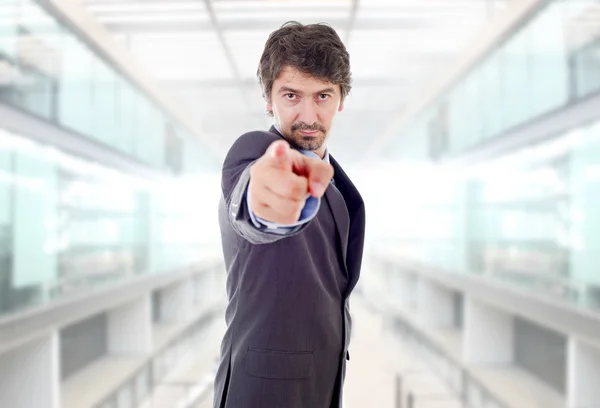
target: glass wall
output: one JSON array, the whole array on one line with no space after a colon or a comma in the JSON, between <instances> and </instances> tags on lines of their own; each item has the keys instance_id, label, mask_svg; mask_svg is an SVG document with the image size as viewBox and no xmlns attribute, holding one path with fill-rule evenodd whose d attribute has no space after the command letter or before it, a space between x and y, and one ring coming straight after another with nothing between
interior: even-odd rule
<instances>
[{"instance_id":1,"label":"glass wall","mask_svg":"<svg viewBox=\"0 0 600 408\"><path fill-rule=\"evenodd\" d=\"M548 293L559 298L600 309L600 275L595 271L600 259L598 234L600 223L596 208L600 179L600 122L575 129L549 142L528 148L503 159L483 170L470 182L471 198L468 212L471 224L469 250L471 270Z\"/></svg>"},{"instance_id":2,"label":"glass wall","mask_svg":"<svg viewBox=\"0 0 600 408\"><path fill-rule=\"evenodd\" d=\"M4 0L0 6L0 102L5 102L116 149L154 167L176 171L183 170L183 150L199 150L194 154L208 167L216 167L216 163L195 140L194 136L163 111L159 105L140 90L136 85L110 65L69 29L61 24L34 0Z\"/></svg>"},{"instance_id":3,"label":"glass wall","mask_svg":"<svg viewBox=\"0 0 600 408\"><path fill-rule=\"evenodd\" d=\"M460 153L476 145L516 127L571 104L600 91L600 22L599 18L600 0L550 0L508 37L491 48L487 54L460 78L433 103L419 113L394 141L390 150L403 159L407 149L421 158L437 158ZM426 147L415 152L413 147L424 143Z\"/></svg>"},{"instance_id":4,"label":"glass wall","mask_svg":"<svg viewBox=\"0 0 600 408\"><path fill-rule=\"evenodd\" d=\"M396 177L392 193L371 181L380 177L369 173L361 187L370 203L369 235L374 251L393 253L402 258L446 271L479 274L600 311L600 213L597 209L600 197L600 111L596 124L585 124L562 135L549 134L547 141L479 165L468 165L461 169L435 164L436 159L459 154L517 127L600 93L600 0L547 0L508 37L500 39L489 52L452 85L412 118L384 154L395 165L383 171ZM390 202L396 211L389 213ZM377 208L380 202L387 207Z\"/></svg>"},{"instance_id":5,"label":"glass wall","mask_svg":"<svg viewBox=\"0 0 600 408\"><path fill-rule=\"evenodd\" d=\"M444 271L477 274L585 307L600 310L600 210L600 116L598 122L584 125L543 143L525 148L485 163L462 168L445 165L412 165L400 164L386 173L397 175L393 191L379 186L367 187L370 175L366 175L365 186L359 186L370 203L369 236L373 249ZM388 211L391 202L394 207L393 215Z\"/></svg>"},{"instance_id":6,"label":"glass wall","mask_svg":"<svg viewBox=\"0 0 600 408\"><path fill-rule=\"evenodd\" d=\"M205 260L218 247L217 200L205 200L206 196L218 197L219 185L218 174L207 173L151 180L114 170L15 135L0 129L0 314L47 302L75 291L109 283L139 274L167 272Z\"/></svg>"}]
</instances>

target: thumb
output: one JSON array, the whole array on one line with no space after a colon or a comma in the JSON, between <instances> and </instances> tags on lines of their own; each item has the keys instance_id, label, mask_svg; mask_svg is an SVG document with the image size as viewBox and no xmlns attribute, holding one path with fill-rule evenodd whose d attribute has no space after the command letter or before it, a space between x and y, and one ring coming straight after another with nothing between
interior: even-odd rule
<instances>
[{"instance_id":1,"label":"thumb","mask_svg":"<svg viewBox=\"0 0 600 408\"><path fill-rule=\"evenodd\" d=\"M269 161L272 166L284 169L291 168L290 146L286 141L280 140L272 143L269 147L266 155Z\"/></svg>"}]
</instances>

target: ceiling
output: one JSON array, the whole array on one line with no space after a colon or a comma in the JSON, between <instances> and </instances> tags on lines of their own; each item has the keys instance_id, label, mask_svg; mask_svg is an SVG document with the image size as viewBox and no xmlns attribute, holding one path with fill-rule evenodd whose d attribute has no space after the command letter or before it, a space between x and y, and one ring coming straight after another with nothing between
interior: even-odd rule
<instances>
[{"instance_id":1,"label":"ceiling","mask_svg":"<svg viewBox=\"0 0 600 408\"><path fill-rule=\"evenodd\" d=\"M134 54L148 71L181 101L182 109L190 109L202 122L205 136L218 141L224 153L237 136L250 130L267 128L272 121L265 113L265 106L256 77L257 66L267 35L287 21L294 20L304 23L327 22L336 30L345 43L350 54L354 83L344 111L337 115L329 146L335 156L344 163L356 161L372 140L383 132L392 115L398 115L415 93L474 40L477 34L495 13L502 9L508 0L257 0L81 0L88 10L126 47Z\"/></svg>"}]
</instances>

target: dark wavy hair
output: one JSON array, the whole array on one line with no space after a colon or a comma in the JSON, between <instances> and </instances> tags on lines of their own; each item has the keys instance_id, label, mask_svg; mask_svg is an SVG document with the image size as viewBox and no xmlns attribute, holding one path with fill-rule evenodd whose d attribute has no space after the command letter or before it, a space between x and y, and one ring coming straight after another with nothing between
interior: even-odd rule
<instances>
[{"instance_id":1,"label":"dark wavy hair","mask_svg":"<svg viewBox=\"0 0 600 408\"><path fill-rule=\"evenodd\" d=\"M340 38L334 29L324 23L304 25L295 21L291 21L284 24L269 36L259 63L257 74L265 100L270 101L273 83L285 66L290 66L304 73L340 86L342 100L350 93L352 81L350 67L349 54Z\"/></svg>"}]
</instances>

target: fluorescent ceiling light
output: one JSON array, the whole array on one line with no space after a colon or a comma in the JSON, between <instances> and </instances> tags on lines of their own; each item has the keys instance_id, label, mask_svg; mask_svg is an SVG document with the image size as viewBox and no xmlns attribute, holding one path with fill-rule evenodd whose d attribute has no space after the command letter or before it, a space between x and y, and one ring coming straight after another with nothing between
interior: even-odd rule
<instances>
[{"instance_id":1,"label":"fluorescent ceiling light","mask_svg":"<svg viewBox=\"0 0 600 408\"><path fill-rule=\"evenodd\" d=\"M206 11L205 3L196 0L194 1L181 2L173 1L167 1L163 3L139 2L116 3L106 4L96 4L87 6L88 10L96 13L131 12L163 11L167 12L174 11Z\"/></svg>"},{"instance_id":2,"label":"fluorescent ceiling light","mask_svg":"<svg viewBox=\"0 0 600 408\"><path fill-rule=\"evenodd\" d=\"M442 23L454 24L458 22L461 23L466 23L470 22L474 19L487 19L487 15L483 10L471 11L462 11L458 10L454 11L435 12L431 10L360 10L357 14L357 19L375 19L373 20L405 19L410 18L426 20L437 21L441 20Z\"/></svg>"},{"instance_id":3,"label":"fluorescent ceiling light","mask_svg":"<svg viewBox=\"0 0 600 408\"><path fill-rule=\"evenodd\" d=\"M125 15L103 16L97 16L99 21L107 23L125 23L170 22L209 22L209 16L204 12L190 12L188 13L151 14L143 14L133 15L129 14Z\"/></svg>"},{"instance_id":4,"label":"fluorescent ceiling light","mask_svg":"<svg viewBox=\"0 0 600 408\"><path fill-rule=\"evenodd\" d=\"M309 8L316 11L326 9L330 9L334 8L348 10L352 4L351 0L314 0L292 1L259 1L253 0L241 1L221 1L212 3L215 11L232 11L236 12L242 10L255 10L259 11L264 10L305 10Z\"/></svg>"},{"instance_id":5,"label":"fluorescent ceiling light","mask_svg":"<svg viewBox=\"0 0 600 408\"><path fill-rule=\"evenodd\" d=\"M160 31L153 33L133 34L129 35L129 38L132 43L138 42L142 43L145 42L158 40L169 41L180 41L191 42L195 41L201 44L205 41L215 41L215 34L211 32L161 32Z\"/></svg>"},{"instance_id":6,"label":"fluorescent ceiling light","mask_svg":"<svg viewBox=\"0 0 600 408\"><path fill-rule=\"evenodd\" d=\"M229 21L234 20L238 21L253 20L261 21L262 20L279 20L283 21L294 20L298 21L303 20L325 21L329 19L340 19L349 18L349 11L331 11L323 12L308 10L299 10L292 13L284 12L277 10L272 11L241 11L222 13L218 14L218 20Z\"/></svg>"},{"instance_id":7,"label":"fluorescent ceiling light","mask_svg":"<svg viewBox=\"0 0 600 408\"><path fill-rule=\"evenodd\" d=\"M426 1L420 0L361 0L360 5L361 9L372 8L420 8L422 9L427 8L431 9L450 8L465 8L482 7L486 7L485 2L481 2L470 0L430 0Z\"/></svg>"}]
</instances>

